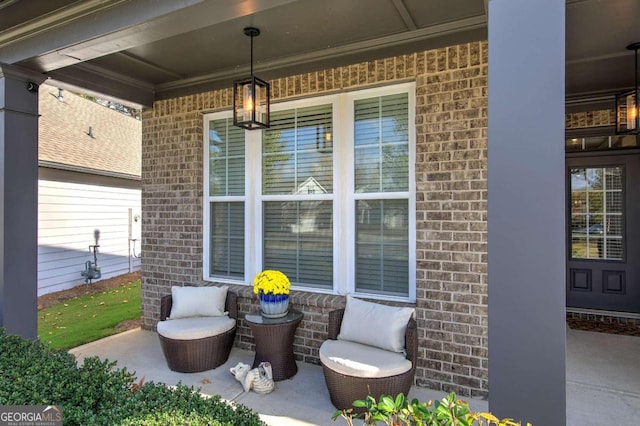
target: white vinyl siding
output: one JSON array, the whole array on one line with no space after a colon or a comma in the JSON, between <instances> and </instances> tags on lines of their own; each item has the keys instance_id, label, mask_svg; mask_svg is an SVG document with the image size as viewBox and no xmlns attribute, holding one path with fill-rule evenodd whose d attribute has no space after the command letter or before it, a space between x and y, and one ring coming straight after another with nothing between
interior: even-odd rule
<instances>
[{"instance_id":1,"label":"white vinyl siding","mask_svg":"<svg viewBox=\"0 0 640 426\"><path fill-rule=\"evenodd\" d=\"M38 236L38 295L71 288L86 282L80 273L85 269L85 262L94 260L88 246L95 244L94 235L95 230L99 230L98 265L101 269L101 280L135 271L140 270L140 259L133 257L133 246L130 240L129 208L134 214L140 215L141 198L139 189L117 187L53 180L39 179ZM136 255L140 255L140 221L133 224L131 238L136 238Z\"/></svg>"},{"instance_id":2,"label":"white vinyl siding","mask_svg":"<svg viewBox=\"0 0 640 426\"><path fill-rule=\"evenodd\" d=\"M235 176L236 182L244 182L246 195L211 197L209 188L205 187L204 279L250 284L253 276L263 269L279 269L290 277L294 289L340 294L355 293L374 298L415 301L415 126L410 126L415 120L415 84L399 85L274 104L272 108L271 129L245 132L245 180ZM217 231L212 229L211 203L215 200L221 202L244 202L244 279L211 275L212 237ZM230 112L209 114L204 117L205 137L205 186L209 185L213 175L221 171L212 171L209 129L214 121L229 118Z\"/></svg>"}]
</instances>

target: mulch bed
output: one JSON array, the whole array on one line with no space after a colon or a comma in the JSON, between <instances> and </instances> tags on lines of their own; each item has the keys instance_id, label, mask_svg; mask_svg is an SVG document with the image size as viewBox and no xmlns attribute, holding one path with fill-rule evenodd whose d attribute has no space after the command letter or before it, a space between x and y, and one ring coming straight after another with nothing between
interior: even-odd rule
<instances>
[{"instance_id":1,"label":"mulch bed","mask_svg":"<svg viewBox=\"0 0 640 426\"><path fill-rule=\"evenodd\" d=\"M567 323L571 329L596 332L634 336L640 336L640 325L620 323L610 323L601 321L572 318L567 318Z\"/></svg>"}]
</instances>

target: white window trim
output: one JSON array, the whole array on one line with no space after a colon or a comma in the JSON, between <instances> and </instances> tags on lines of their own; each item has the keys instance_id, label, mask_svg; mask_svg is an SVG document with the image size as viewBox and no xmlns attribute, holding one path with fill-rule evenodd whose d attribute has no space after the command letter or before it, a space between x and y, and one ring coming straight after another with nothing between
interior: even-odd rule
<instances>
[{"instance_id":1,"label":"white window trim","mask_svg":"<svg viewBox=\"0 0 640 426\"><path fill-rule=\"evenodd\" d=\"M333 194L317 195L312 198L333 200L333 220L334 260L333 286L331 290L293 285L292 290L326 294L353 294L373 299L415 302L416 298L416 195L415 169L416 147L415 122L415 82L272 104L271 111L277 111L331 103L333 107ZM231 110L203 115L204 126L203 139L204 150L203 245L203 280L225 283L251 285L253 276L262 269L262 206L264 201L290 199L298 201L304 197L299 195L262 195L262 131L245 131L245 196L209 197L209 121L232 117ZM388 193L371 193L354 194L354 101L359 99L396 94L402 92L408 92L409 172L409 191ZM405 297L356 292L355 284L355 201L361 199L408 199L409 217L408 241L409 269L409 296ZM214 201L245 201L245 280L209 276L210 223L210 203Z\"/></svg>"}]
</instances>

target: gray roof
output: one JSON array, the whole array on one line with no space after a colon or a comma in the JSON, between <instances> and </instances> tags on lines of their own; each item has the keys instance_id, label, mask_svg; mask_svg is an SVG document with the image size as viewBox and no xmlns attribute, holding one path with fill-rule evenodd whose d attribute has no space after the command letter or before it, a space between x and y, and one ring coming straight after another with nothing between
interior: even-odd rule
<instances>
[{"instance_id":1,"label":"gray roof","mask_svg":"<svg viewBox=\"0 0 640 426\"><path fill-rule=\"evenodd\" d=\"M44 166L75 170L92 173L134 178L139 178L141 174L141 122L138 120L67 91L63 91L63 100L58 99L58 88L42 84L39 89L39 164ZM90 127L92 136L88 134Z\"/></svg>"}]
</instances>

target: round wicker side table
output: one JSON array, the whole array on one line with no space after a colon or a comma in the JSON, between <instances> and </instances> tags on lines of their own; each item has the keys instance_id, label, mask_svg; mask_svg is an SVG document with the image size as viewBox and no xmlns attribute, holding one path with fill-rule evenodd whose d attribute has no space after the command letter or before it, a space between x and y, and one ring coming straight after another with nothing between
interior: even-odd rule
<instances>
[{"instance_id":1,"label":"round wicker side table","mask_svg":"<svg viewBox=\"0 0 640 426\"><path fill-rule=\"evenodd\" d=\"M271 363L273 374L273 380L278 381L287 379L295 375L298 369L295 360L293 350L293 345L294 335L297 328L302 319L303 315L300 311L293 309L289 309L288 315L280 318L267 318L262 316L259 311L246 315L245 320L252 331L255 343L255 356L252 368L257 367L259 363L266 361Z\"/></svg>"}]
</instances>

